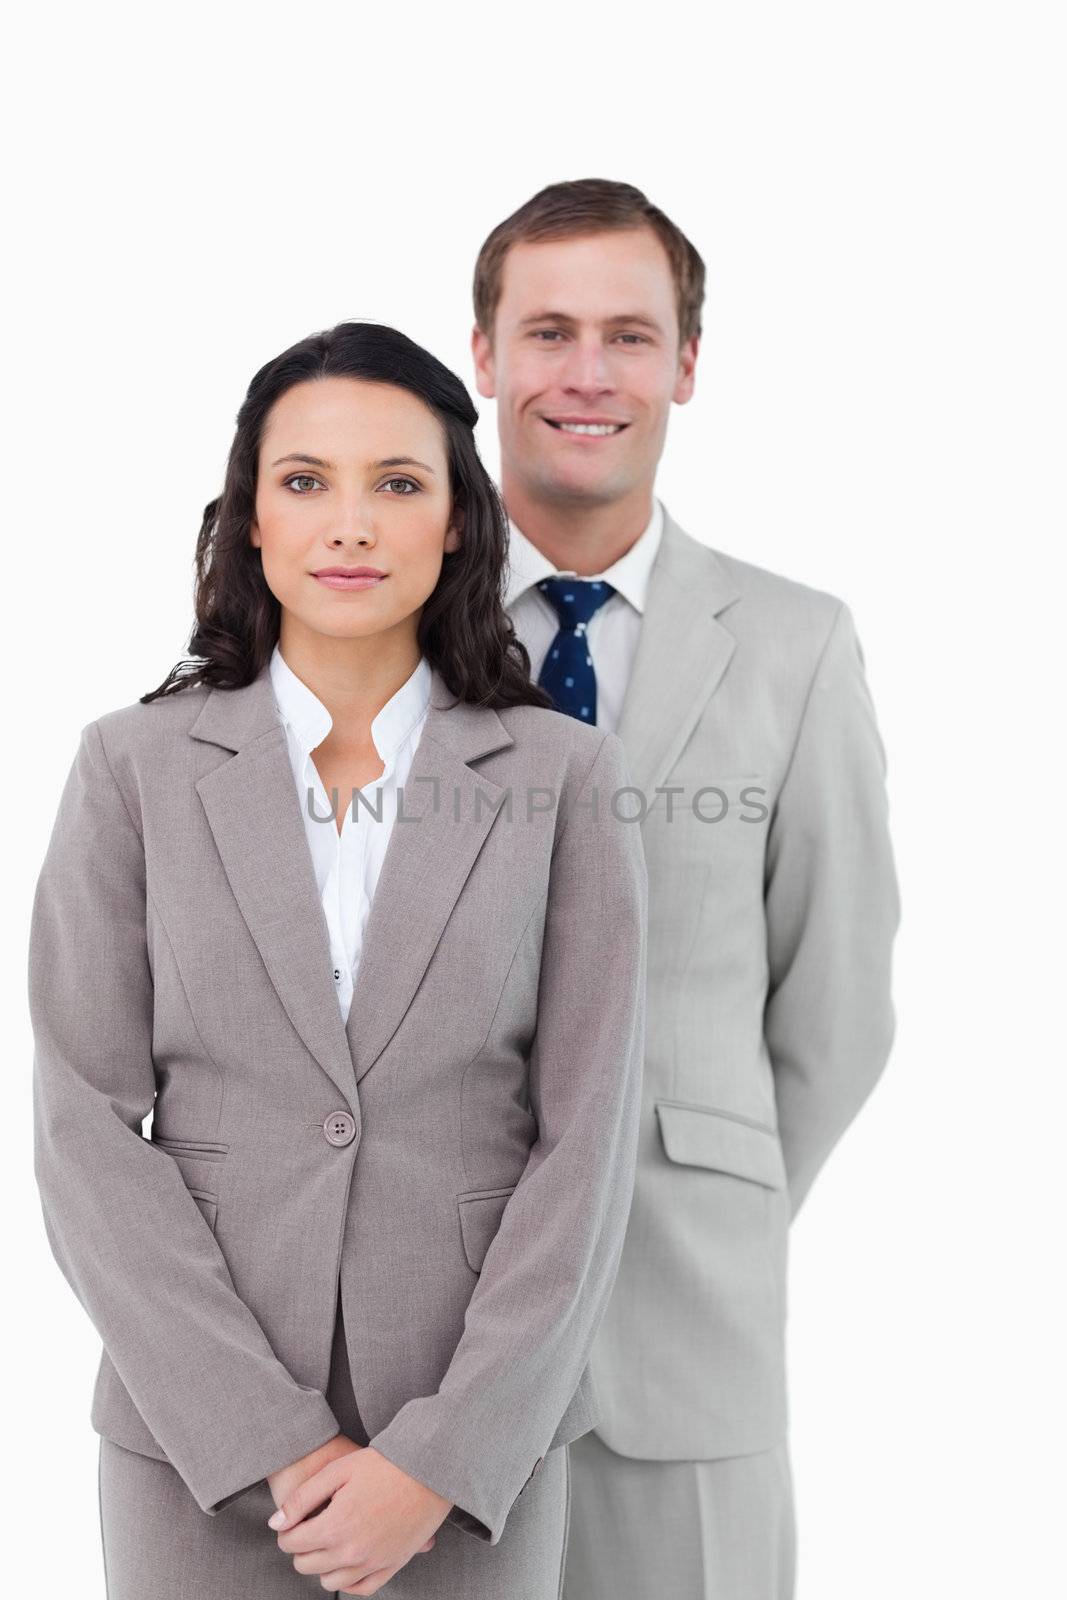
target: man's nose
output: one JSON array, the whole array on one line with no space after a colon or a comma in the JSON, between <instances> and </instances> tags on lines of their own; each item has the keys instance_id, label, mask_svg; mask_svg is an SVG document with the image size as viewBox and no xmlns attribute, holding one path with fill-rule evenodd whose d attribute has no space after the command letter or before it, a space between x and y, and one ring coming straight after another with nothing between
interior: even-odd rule
<instances>
[{"instance_id":1,"label":"man's nose","mask_svg":"<svg viewBox=\"0 0 1067 1600\"><path fill-rule=\"evenodd\" d=\"M602 393L613 388L610 362L601 339L587 341L576 340L569 353L565 370L562 376L565 387L583 393Z\"/></svg>"}]
</instances>

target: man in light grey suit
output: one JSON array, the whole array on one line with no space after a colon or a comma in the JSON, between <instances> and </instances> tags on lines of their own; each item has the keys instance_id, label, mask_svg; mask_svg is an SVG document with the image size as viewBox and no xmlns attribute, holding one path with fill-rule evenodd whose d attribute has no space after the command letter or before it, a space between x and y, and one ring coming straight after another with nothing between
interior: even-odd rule
<instances>
[{"instance_id":1,"label":"man in light grey suit","mask_svg":"<svg viewBox=\"0 0 1067 1600\"><path fill-rule=\"evenodd\" d=\"M702 259L678 228L631 185L589 179L545 188L489 234L476 263L473 350L479 393L497 399L503 494L513 526L508 606L535 676L574 717L618 732L645 811L641 825L649 878L647 1037L637 1179L621 1267L590 1361L600 1406L597 1427L571 1445L573 1497L565 1599L788 1600L795 1587L795 1523L787 1435L785 1344L788 1227L825 1160L882 1073L892 1040L891 950L899 913L884 786L885 762L851 614L841 600L709 548L683 531L652 494L670 408L693 394L704 277Z\"/></svg>"}]
</instances>

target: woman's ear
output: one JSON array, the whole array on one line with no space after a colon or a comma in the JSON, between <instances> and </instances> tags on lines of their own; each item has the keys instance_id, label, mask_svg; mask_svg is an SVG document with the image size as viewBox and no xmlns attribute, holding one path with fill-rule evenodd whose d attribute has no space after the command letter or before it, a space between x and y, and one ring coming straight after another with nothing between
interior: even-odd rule
<instances>
[{"instance_id":1,"label":"woman's ear","mask_svg":"<svg viewBox=\"0 0 1067 1600\"><path fill-rule=\"evenodd\" d=\"M462 536L465 523L464 511L460 508L456 508L453 512L445 537L444 546L444 553L453 553L459 550L463 544Z\"/></svg>"},{"instance_id":2,"label":"woman's ear","mask_svg":"<svg viewBox=\"0 0 1067 1600\"><path fill-rule=\"evenodd\" d=\"M253 547L259 548L261 545L261 539L257 519L253 513L250 524L250 542Z\"/></svg>"}]
</instances>

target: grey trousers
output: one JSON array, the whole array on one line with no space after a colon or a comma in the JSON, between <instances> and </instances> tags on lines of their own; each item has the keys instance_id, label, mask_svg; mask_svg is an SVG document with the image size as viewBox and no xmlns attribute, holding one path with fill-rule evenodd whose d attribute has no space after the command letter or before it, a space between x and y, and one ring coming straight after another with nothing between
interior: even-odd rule
<instances>
[{"instance_id":1,"label":"grey trousers","mask_svg":"<svg viewBox=\"0 0 1067 1600\"><path fill-rule=\"evenodd\" d=\"M571 1509L563 1592L564 1600L762 1600L793 1600L795 1579L795 1524L792 1476L786 1443L756 1454L703 1461L659 1461L628 1458L613 1451L593 1431L570 1443Z\"/></svg>"},{"instance_id":2,"label":"grey trousers","mask_svg":"<svg viewBox=\"0 0 1067 1600\"><path fill-rule=\"evenodd\" d=\"M171 1463L137 1454L101 1436L99 1462L100 1521L108 1600L279 1600L305 1600L326 1594L317 1575L298 1573L266 1523L275 1506L265 1479L213 1516L204 1515ZM560 1600L568 1526L571 1484L566 1447L557 1447L546 1454L541 1470L515 1502L500 1540L493 1546L446 1521L437 1529L434 1549L416 1554L377 1593L393 1600ZM354 1401L339 1309L327 1396L344 1432L361 1445L369 1441Z\"/></svg>"}]
</instances>

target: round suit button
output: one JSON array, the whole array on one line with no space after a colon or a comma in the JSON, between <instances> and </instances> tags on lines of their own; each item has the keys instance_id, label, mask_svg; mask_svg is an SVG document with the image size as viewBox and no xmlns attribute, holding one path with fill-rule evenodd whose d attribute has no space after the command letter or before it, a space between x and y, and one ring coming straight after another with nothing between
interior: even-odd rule
<instances>
[{"instance_id":1,"label":"round suit button","mask_svg":"<svg viewBox=\"0 0 1067 1600\"><path fill-rule=\"evenodd\" d=\"M356 1125L353 1117L348 1111L342 1110L330 1114L325 1120L323 1126L325 1137L331 1145L342 1147L350 1144L355 1135Z\"/></svg>"}]
</instances>

